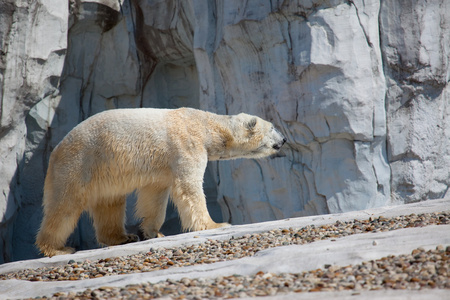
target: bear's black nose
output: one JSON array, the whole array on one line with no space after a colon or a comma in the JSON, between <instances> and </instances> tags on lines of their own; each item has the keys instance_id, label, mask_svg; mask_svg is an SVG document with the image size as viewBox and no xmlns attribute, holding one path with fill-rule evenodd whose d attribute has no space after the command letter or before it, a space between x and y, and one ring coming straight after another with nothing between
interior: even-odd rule
<instances>
[{"instance_id":1,"label":"bear's black nose","mask_svg":"<svg viewBox=\"0 0 450 300\"><path fill-rule=\"evenodd\" d=\"M286 138L282 138L284 139L282 141L278 143L273 145L272 147L276 150L279 150L285 143L287 141Z\"/></svg>"}]
</instances>

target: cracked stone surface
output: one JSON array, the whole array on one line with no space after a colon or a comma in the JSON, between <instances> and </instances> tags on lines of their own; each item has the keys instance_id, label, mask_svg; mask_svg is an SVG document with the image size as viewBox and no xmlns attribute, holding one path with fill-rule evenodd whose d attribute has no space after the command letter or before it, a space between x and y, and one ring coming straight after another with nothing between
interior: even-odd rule
<instances>
[{"instance_id":1,"label":"cracked stone surface","mask_svg":"<svg viewBox=\"0 0 450 300\"><path fill-rule=\"evenodd\" d=\"M41 219L42 188L49 154L66 133L82 120L100 111L122 107L173 107L189 106L224 114L244 112L258 115L273 122L289 138L282 157L260 160L243 160L210 163L205 176L205 191L213 220L230 222L235 225L318 214L337 213L445 197L450 183L450 170L449 71L450 3L444 0L422 1L342 1L178 1L126 0L66 1L56 4L55 0L20 1L0 0L0 89L1 101L0 124L0 216L0 263L39 257L34 245L34 237ZM80 250L97 247L89 217L83 216L68 243ZM169 209L163 232L171 234L180 232L175 209ZM134 198L130 195L127 227L129 231L137 231L137 222L132 215Z\"/></svg>"}]
</instances>

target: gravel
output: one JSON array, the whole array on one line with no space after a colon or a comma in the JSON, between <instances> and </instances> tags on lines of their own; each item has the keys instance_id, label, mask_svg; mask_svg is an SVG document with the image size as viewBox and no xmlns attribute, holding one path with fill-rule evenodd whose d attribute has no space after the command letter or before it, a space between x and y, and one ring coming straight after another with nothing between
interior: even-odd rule
<instances>
[{"instance_id":1,"label":"gravel","mask_svg":"<svg viewBox=\"0 0 450 300\"><path fill-rule=\"evenodd\" d=\"M389 289L404 289L417 290L433 288L450 289L450 246L446 247L440 245L434 250L426 251L422 248L415 249L409 255L390 256L360 264L341 267L333 266L295 274L291 273L276 274L259 272L251 276L236 275L209 279L202 278L194 279L184 278L178 281L168 280L156 284L146 283L135 285L130 285L121 288L104 286L93 290L89 289L76 293L69 293L61 292L53 295L52 299L74 298L83 299L123 299L127 298L150 299L162 297L170 297L174 299L201 299L230 298L264 296L288 293L316 292L321 291L338 291L351 290L355 291Z\"/></svg>"},{"instance_id":2,"label":"gravel","mask_svg":"<svg viewBox=\"0 0 450 300\"><path fill-rule=\"evenodd\" d=\"M94 261L86 260L82 262L69 261L66 265L55 267L49 267L33 269L27 269L12 273L0 274L0 280L15 279L34 281L54 281L81 280L106 276L154 271L164 269L201 264L208 264L221 261L232 260L254 255L256 252L273 247L311 243L318 240L333 239L354 234L395 230L403 228L433 225L450 224L450 212L413 214L390 218L380 217L363 220L356 220L344 222L338 221L336 223L319 226L307 226L300 228L290 228L278 229L260 233L250 234L226 240L209 240L204 243L176 248L160 249L151 249L147 252L128 256L107 258Z\"/></svg>"}]
</instances>

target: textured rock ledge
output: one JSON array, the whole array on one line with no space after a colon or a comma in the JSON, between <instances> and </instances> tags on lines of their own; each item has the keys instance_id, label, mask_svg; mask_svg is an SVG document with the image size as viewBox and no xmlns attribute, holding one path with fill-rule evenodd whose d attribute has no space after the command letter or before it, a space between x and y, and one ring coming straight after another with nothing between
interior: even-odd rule
<instances>
[{"instance_id":1,"label":"textured rock ledge","mask_svg":"<svg viewBox=\"0 0 450 300\"><path fill-rule=\"evenodd\" d=\"M394 231L352 235L341 238L319 241L305 245L282 246L258 252L255 256L235 260L209 264L183 267L138 274L120 275L78 281L52 282L33 282L14 280L0 281L0 296L6 298L18 298L51 295L58 292L72 292L98 288L102 286L121 287L131 284L140 284L146 282L154 283L166 280L180 280L184 278L213 278L237 274L245 276L254 275L261 271L265 273L296 273L331 266L345 266L392 255L410 254L412 250L422 246L424 250L435 249L437 245L450 245L450 225L440 225L394 230ZM382 216L387 218L401 215L426 213L444 211L450 211L450 200L436 200L401 206L382 208L343 214L301 218L232 227L227 229L191 233L127 245L80 252L72 255L18 262L0 266L0 274L23 269L65 264L70 260L79 261L99 259L109 257L129 255L147 251L150 249L171 248L202 243L209 239L222 240L254 233L292 227L316 226L359 219L375 218Z\"/></svg>"}]
</instances>

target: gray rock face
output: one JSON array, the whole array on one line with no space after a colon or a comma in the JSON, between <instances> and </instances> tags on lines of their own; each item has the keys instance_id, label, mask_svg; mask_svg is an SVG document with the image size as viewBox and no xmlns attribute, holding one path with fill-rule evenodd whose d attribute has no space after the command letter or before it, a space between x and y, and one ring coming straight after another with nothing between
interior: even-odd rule
<instances>
[{"instance_id":1,"label":"gray rock face","mask_svg":"<svg viewBox=\"0 0 450 300\"><path fill-rule=\"evenodd\" d=\"M100 111L122 107L170 107L190 106L223 114L244 112L255 114L275 123L288 139L283 156L260 160L242 160L210 163L205 176L205 191L213 219L240 224L307 215L344 212L445 196L449 182L449 83L450 5L445 0L423 1L193 1L116 1L108 0L59 2L55 0L20 1L0 0L0 88L1 94L0 133L0 213L3 217L0 226L0 262L30 258L38 256L33 244L41 217L42 188L49 155L58 142L79 122ZM80 249L97 247L88 217L84 216L68 242ZM172 208L163 229L168 233L177 233L178 220ZM132 218L133 195L129 197L129 231L136 231L137 221Z\"/></svg>"},{"instance_id":2,"label":"gray rock face","mask_svg":"<svg viewBox=\"0 0 450 300\"><path fill-rule=\"evenodd\" d=\"M392 172L391 186L393 199L400 202L412 202L432 198L442 197L447 194L449 182L450 152L449 148L450 112L449 101L450 59L450 22L450 3L446 1L432 1L428 3L421 1L384 1L381 10L380 24L381 32L381 47L384 54L384 67L387 86L386 101L386 108L388 119L388 139L389 162Z\"/></svg>"},{"instance_id":3,"label":"gray rock face","mask_svg":"<svg viewBox=\"0 0 450 300\"><path fill-rule=\"evenodd\" d=\"M0 240L1 262L14 259L13 253L20 256L21 251L33 252L28 245L33 244L34 234L40 218L40 202L44 173L44 166L48 148L45 144L50 133L47 129L52 117L51 106L59 96L58 87L67 47L67 28L68 10L67 3L53 0L39 1L8 1L0 1L0 90L1 100L0 123L0 212L1 219L0 228ZM13 234L15 228L21 228L17 234Z\"/></svg>"}]
</instances>

